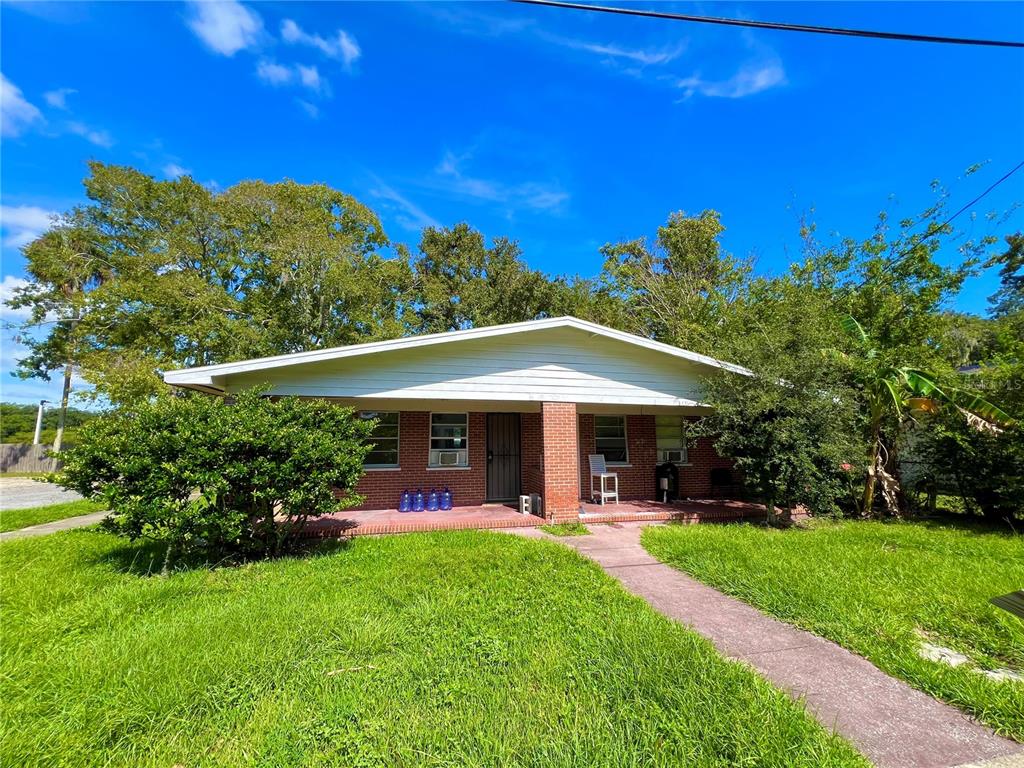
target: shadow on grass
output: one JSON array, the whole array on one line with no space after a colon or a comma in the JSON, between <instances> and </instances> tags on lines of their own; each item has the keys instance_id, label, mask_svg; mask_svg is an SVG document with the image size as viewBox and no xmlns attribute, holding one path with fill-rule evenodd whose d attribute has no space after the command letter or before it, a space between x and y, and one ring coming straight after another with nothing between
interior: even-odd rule
<instances>
[{"instance_id":1,"label":"shadow on grass","mask_svg":"<svg viewBox=\"0 0 1024 768\"><path fill-rule=\"evenodd\" d=\"M887 517L866 519L858 516L810 516L799 520L781 519L771 522L764 518L749 518L729 520L703 520L698 524L703 525L729 526L744 525L767 529L798 530L812 531L822 526L837 523L873 522L896 525L911 525L932 529L948 529L953 528L968 532L980 534L991 534L1012 537L1024 535L1024 520L1007 519L999 520L953 512L941 512L930 516L910 516L902 518ZM673 520L665 524L676 526L685 526L694 524L683 520Z\"/></svg>"},{"instance_id":2,"label":"shadow on grass","mask_svg":"<svg viewBox=\"0 0 1024 768\"><path fill-rule=\"evenodd\" d=\"M208 570L235 567L249 563L272 560L300 559L331 555L346 550L351 544L351 538L335 539L302 539L290 550L276 556L248 555L241 553L223 553L217 554L190 552L174 556L167 562L167 544L160 542L144 540L128 541L94 558L94 563L108 567L118 573L142 577L160 576L201 569Z\"/></svg>"},{"instance_id":3,"label":"shadow on grass","mask_svg":"<svg viewBox=\"0 0 1024 768\"><path fill-rule=\"evenodd\" d=\"M1007 536L1019 536L1024 534L1024 520L1011 518L999 519L988 518L980 516L954 512L941 512L928 516L911 517L904 522L932 528L955 528L979 534L997 534Z\"/></svg>"}]
</instances>

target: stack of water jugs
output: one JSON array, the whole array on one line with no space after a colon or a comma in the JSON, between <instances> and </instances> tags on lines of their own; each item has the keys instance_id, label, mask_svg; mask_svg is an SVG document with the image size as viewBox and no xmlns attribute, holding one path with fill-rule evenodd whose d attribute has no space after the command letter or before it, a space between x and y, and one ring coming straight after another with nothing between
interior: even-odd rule
<instances>
[{"instance_id":1,"label":"stack of water jugs","mask_svg":"<svg viewBox=\"0 0 1024 768\"><path fill-rule=\"evenodd\" d=\"M442 491L432 488L425 494L422 489L411 491L407 489L402 492L399 505L399 513L445 510L452 510L452 494L446 486Z\"/></svg>"}]
</instances>

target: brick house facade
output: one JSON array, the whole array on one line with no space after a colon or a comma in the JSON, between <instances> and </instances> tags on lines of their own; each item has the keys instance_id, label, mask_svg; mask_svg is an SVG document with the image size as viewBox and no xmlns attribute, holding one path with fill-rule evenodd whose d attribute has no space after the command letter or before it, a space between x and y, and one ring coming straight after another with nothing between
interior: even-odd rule
<instances>
[{"instance_id":1,"label":"brick house facade","mask_svg":"<svg viewBox=\"0 0 1024 768\"><path fill-rule=\"evenodd\" d=\"M588 455L598 453L596 432L601 431L602 451L618 459L609 469L618 475L621 500L654 500L658 445L661 416L673 418L679 435L679 421L709 412L701 397L702 382L709 376L750 375L744 368L675 347L568 316L352 345L166 372L163 379L171 386L226 396L256 386L266 387L267 395L324 398L359 411L388 414L379 422L374 463L356 485L365 509L395 509L403 490L450 489L455 506L476 506L492 499L511 500L522 494L540 494L547 518L558 520L576 519L590 486ZM709 439L700 439L680 462L680 496L694 498L711 496L711 471L730 467L730 461L716 455ZM605 417L618 418L610 428Z\"/></svg>"},{"instance_id":2,"label":"brick house facade","mask_svg":"<svg viewBox=\"0 0 1024 768\"><path fill-rule=\"evenodd\" d=\"M520 441L520 494L541 494L547 516L559 519L572 519L577 514L580 500L588 500L590 484L588 456L595 453L594 414L578 412L573 403L543 403L540 412L518 413ZM477 506L489 501L487 482L487 413L471 411L468 415L468 468L444 469L429 466L430 411L402 411L399 415L399 468L368 469L355 489L366 498L360 509L395 509L404 490L450 489L455 506ZM608 467L618 475L621 500L656 499L654 471L658 463L654 415L626 415L628 464ZM706 498L712 496L710 473L713 468L731 468L733 462L716 454L710 439L701 438L688 447L688 462L679 466L680 497Z\"/></svg>"}]
</instances>

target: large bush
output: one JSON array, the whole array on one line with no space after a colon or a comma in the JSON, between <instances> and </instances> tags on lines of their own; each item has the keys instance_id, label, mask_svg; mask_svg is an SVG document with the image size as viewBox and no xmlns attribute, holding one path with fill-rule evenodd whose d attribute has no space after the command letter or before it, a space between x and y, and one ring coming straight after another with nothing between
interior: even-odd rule
<instances>
[{"instance_id":1,"label":"large bush","mask_svg":"<svg viewBox=\"0 0 1024 768\"><path fill-rule=\"evenodd\" d=\"M104 499L113 513L107 524L112 531L131 538L151 538L167 543L168 556L196 551L204 555L234 554L248 556L279 554L295 544L306 521L356 504L362 499L352 491L361 474L371 424L354 417L351 410L322 401L291 398L270 400L256 390L240 394L232 401L204 396L165 398L95 420L82 428L76 446L65 455L61 484L86 496Z\"/></svg>"},{"instance_id":2,"label":"large bush","mask_svg":"<svg viewBox=\"0 0 1024 768\"><path fill-rule=\"evenodd\" d=\"M1024 413L1024 363L1016 363L986 366L968 378L971 386L989 394L1018 420L1017 424L998 432L976 429L955 411L941 414L920 431L910 458L920 462L925 476L924 488L934 481L936 490L961 495L969 511L976 511L993 520L1024 519L1024 429L1019 422Z\"/></svg>"}]
</instances>

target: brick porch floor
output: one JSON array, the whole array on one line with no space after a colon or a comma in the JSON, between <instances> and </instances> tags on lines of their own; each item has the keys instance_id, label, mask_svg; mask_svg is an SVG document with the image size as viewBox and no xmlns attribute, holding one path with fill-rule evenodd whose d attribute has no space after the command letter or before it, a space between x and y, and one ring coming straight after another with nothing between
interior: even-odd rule
<instances>
[{"instance_id":1,"label":"brick porch floor","mask_svg":"<svg viewBox=\"0 0 1024 768\"><path fill-rule=\"evenodd\" d=\"M490 504L481 506L456 507L448 511L401 513L396 510L357 510L323 517L306 525L310 537L326 537L390 534L461 529L494 529L538 526L546 522L539 517L521 514L511 505ZM708 522L727 522L746 518L761 519L765 514L762 506L745 502L722 500L695 500L666 504L653 501L634 501L602 505L585 502L580 503L580 521L593 524L642 521L674 521L686 523Z\"/></svg>"},{"instance_id":2,"label":"brick porch floor","mask_svg":"<svg viewBox=\"0 0 1024 768\"><path fill-rule=\"evenodd\" d=\"M486 529L507 528L542 525L545 521L537 516L520 514L515 507L495 504L469 507L456 507L448 511L430 511L401 513L394 509L348 511L320 518L307 524L307 532L314 537L329 537L386 534L464 529Z\"/></svg>"},{"instance_id":3,"label":"brick porch floor","mask_svg":"<svg viewBox=\"0 0 1024 768\"><path fill-rule=\"evenodd\" d=\"M617 504L601 504L582 502L580 520L585 523L633 522L642 521L669 521L685 523L712 522L725 522L746 519L763 519L765 515L765 506L748 502L717 499L701 500L681 500L669 503L650 501L628 501ZM795 515L799 518L805 515Z\"/></svg>"}]
</instances>

